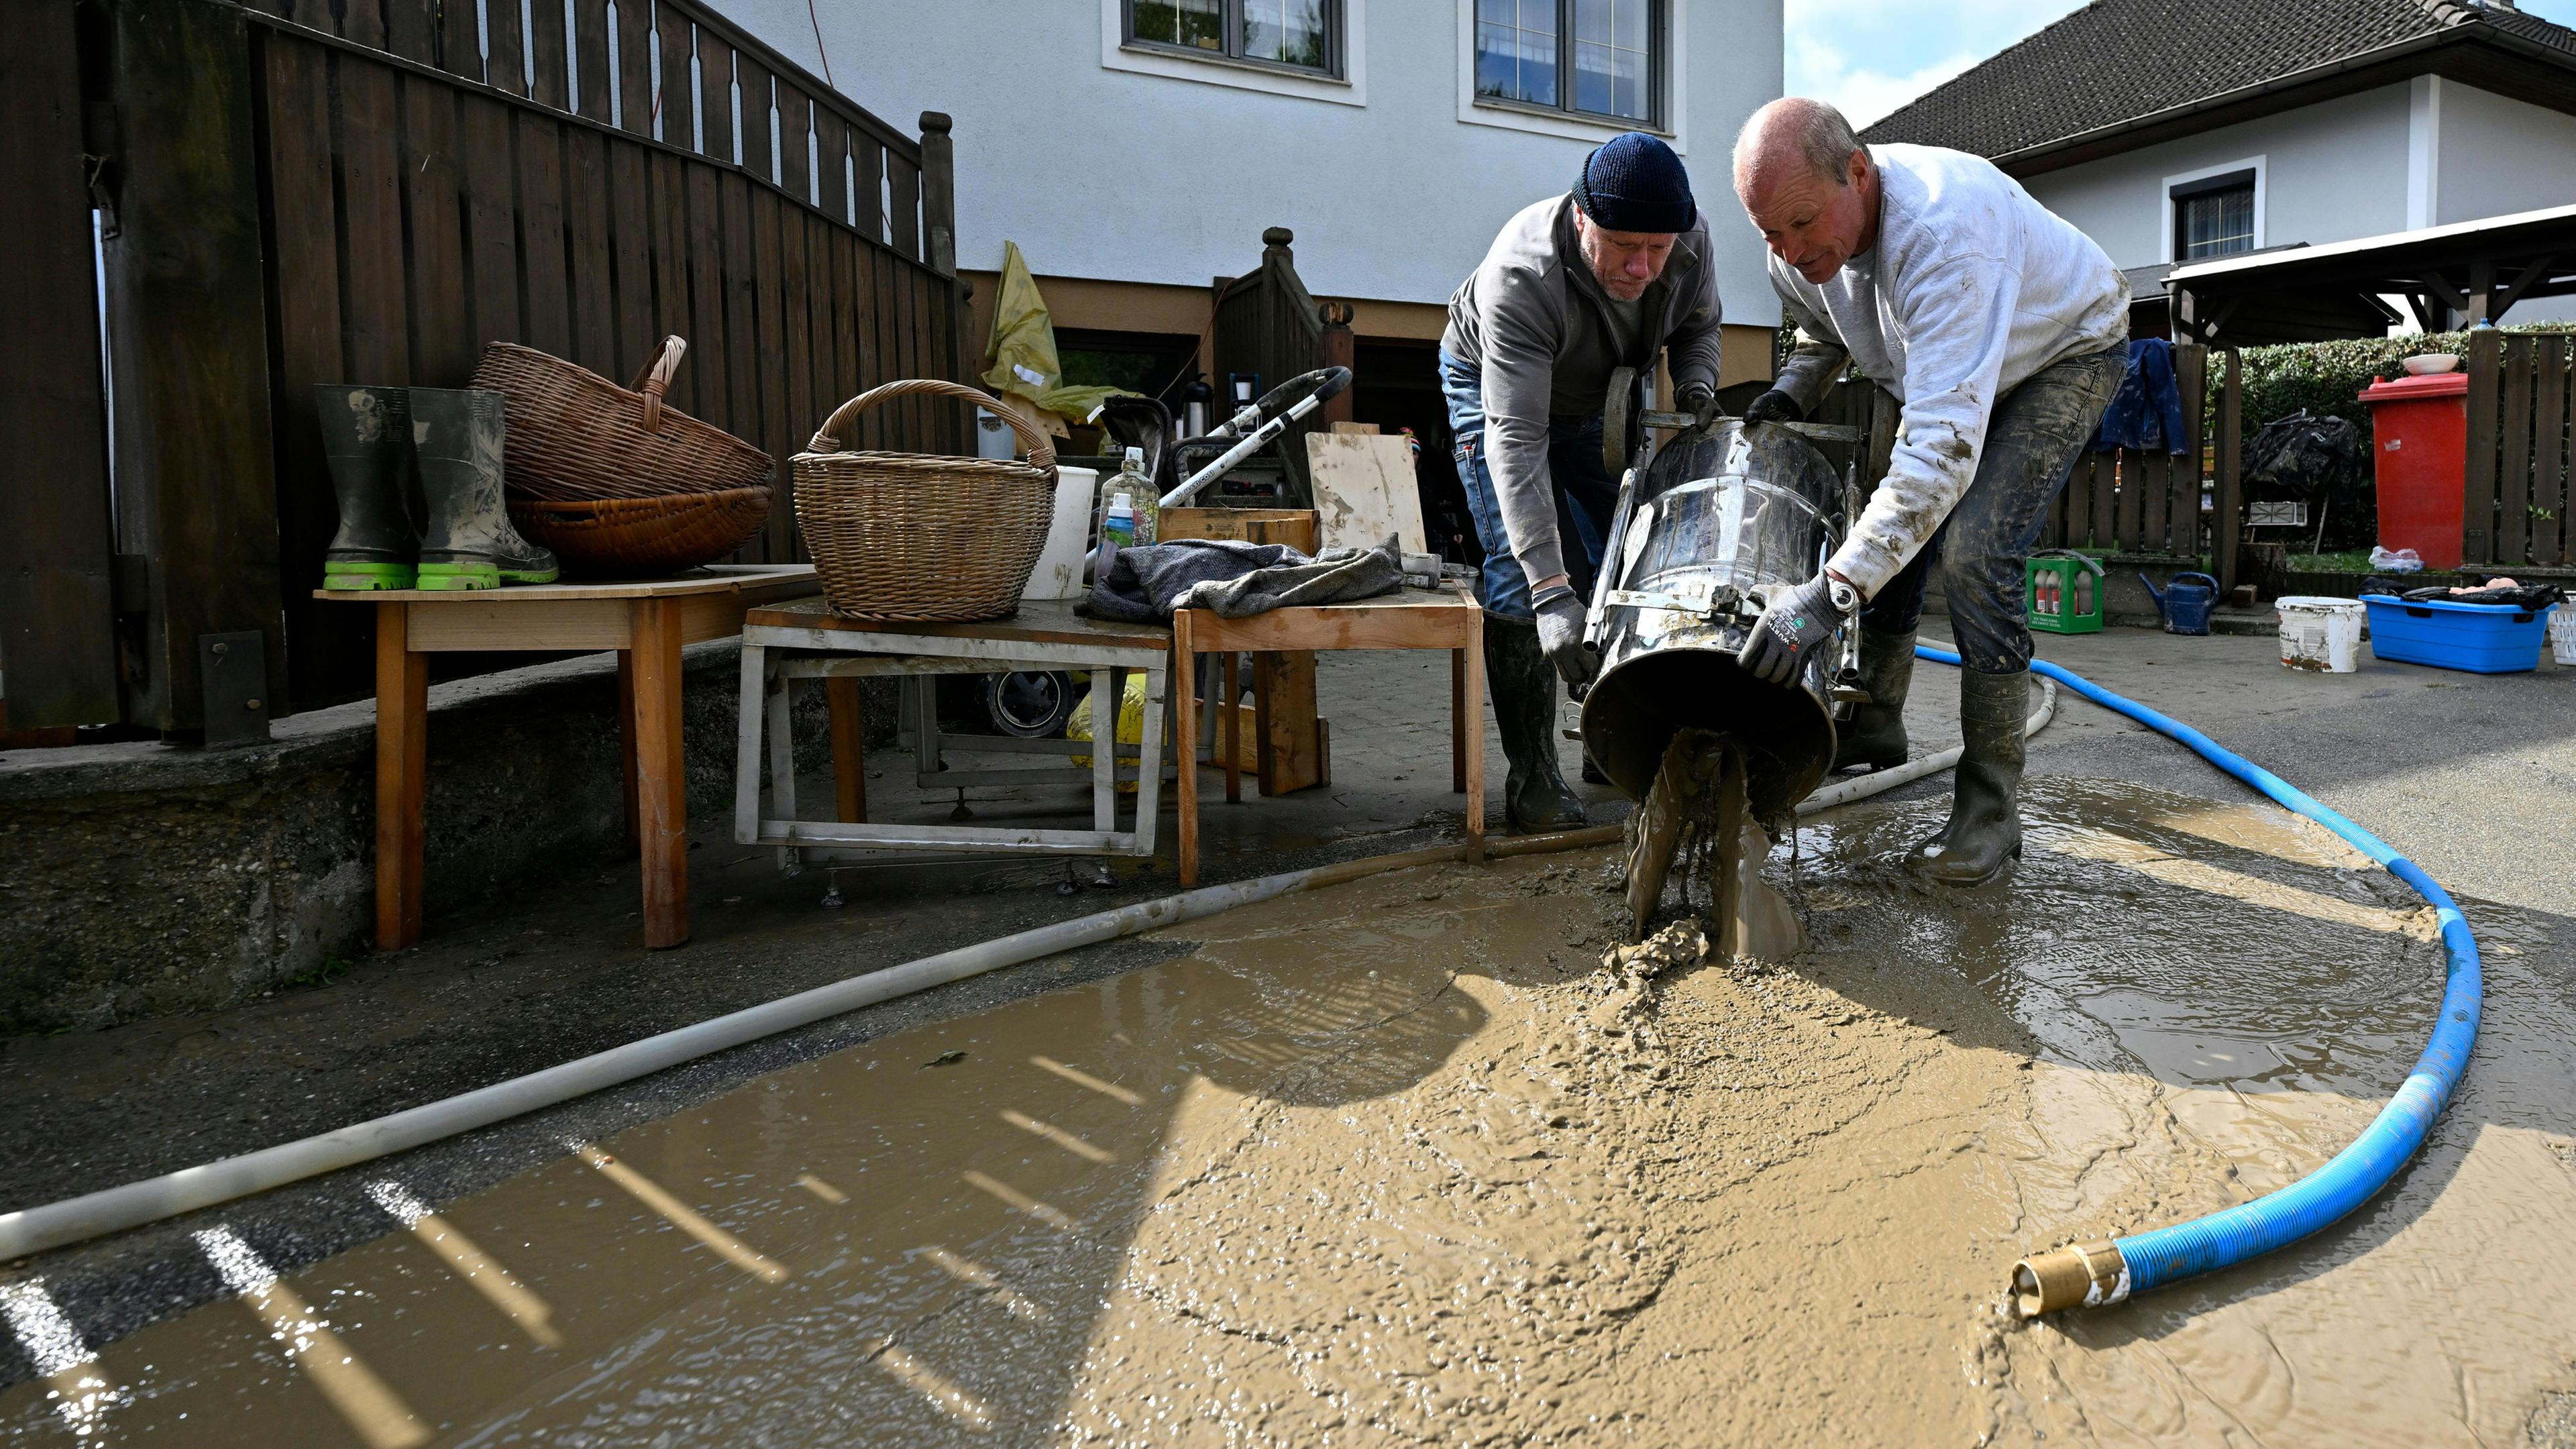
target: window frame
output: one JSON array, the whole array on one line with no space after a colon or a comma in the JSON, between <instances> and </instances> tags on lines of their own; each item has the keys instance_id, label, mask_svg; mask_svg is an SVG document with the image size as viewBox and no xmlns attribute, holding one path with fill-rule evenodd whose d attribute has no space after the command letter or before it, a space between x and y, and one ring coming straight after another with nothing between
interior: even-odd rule
<instances>
[{"instance_id":1,"label":"window frame","mask_svg":"<svg viewBox=\"0 0 2576 1449\"><path fill-rule=\"evenodd\" d=\"M1480 0L1461 0L1467 13L1470 50L1467 56L1473 105L1562 120L1671 134L1670 111L1673 0L1647 0L1647 115L1634 117L1580 108L1573 104L1575 61L1574 7L1578 0L1552 0L1556 11L1556 75L1558 96L1566 98L1555 106L1487 93L1475 81L1482 52L1475 46L1481 32Z\"/></svg>"},{"instance_id":2,"label":"window frame","mask_svg":"<svg viewBox=\"0 0 2576 1449\"><path fill-rule=\"evenodd\" d=\"M2184 202L2251 185L2251 241L2245 251L2258 251L2267 247L2268 156L2253 156L2163 177L2158 190L2161 208L2161 254L2169 265L2180 266L2245 252L2220 253L2207 257L2187 259L2182 255L2186 244L2182 221Z\"/></svg>"},{"instance_id":3,"label":"window frame","mask_svg":"<svg viewBox=\"0 0 2576 1449\"><path fill-rule=\"evenodd\" d=\"M1321 0L1326 65L1316 68L1243 55L1244 12L1245 0L1218 0L1224 49L1215 51L1139 36L1135 19L1136 0L1119 0L1120 44L1123 48L1163 56L1186 58L1208 64L1243 67L1270 74L1317 81L1348 82L1346 7L1342 0Z\"/></svg>"}]
</instances>

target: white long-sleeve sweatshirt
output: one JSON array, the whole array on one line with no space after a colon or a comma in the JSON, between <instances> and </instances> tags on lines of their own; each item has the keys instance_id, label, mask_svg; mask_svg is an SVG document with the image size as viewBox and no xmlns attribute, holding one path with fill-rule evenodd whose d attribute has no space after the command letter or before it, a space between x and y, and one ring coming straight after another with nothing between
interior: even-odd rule
<instances>
[{"instance_id":1,"label":"white long-sleeve sweatshirt","mask_svg":"<svg viewBox=\"0 0 2576 1449\"><path fill-rule=\"evenodd\" d=\"M2093 240L2040 205L2018 183L1981 157L1942 148L1890 143L1869 148L1883 183L1876 244L1822 285L1809 283L1774 254L1768 271L1791 321L1823 346L1801 347L1776 384L1811 410L1842 367L1844 355L1901 403L1900 425L1888 472L1829 566L1872 597L1924 547L1973 481L1994 403L2033 374L2059 360L2118 345L2127 338L2127 281Z\"/></svg>"}]
</instances>

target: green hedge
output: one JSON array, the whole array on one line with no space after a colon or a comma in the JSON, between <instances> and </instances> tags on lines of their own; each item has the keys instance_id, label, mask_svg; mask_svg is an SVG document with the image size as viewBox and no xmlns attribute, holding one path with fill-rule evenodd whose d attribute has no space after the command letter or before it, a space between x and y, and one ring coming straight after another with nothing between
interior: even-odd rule
<instances>
[{"instance_id":1,"label":"green hedge","mask_svg":"<svg viewBox=\"0 0 2576 1449\"><path fill-rule=\"evenodd\" d=\"M2243 434L2248 441L2266 425L2304 409L2316 416L2333 416L2353 420L2369 436L2368 411L2357 398L2374 379L2401 376L2404 357L2430 352L2467 353L2466 332L2248 347L2241 354L2246 372L2241 415ZM2567 333L2576 330L2576 324L2554 322L2500 327L2504 333ZM2214 424L2220 390L2210 387L2207 404Z\"/></svg>"}]
</instances>

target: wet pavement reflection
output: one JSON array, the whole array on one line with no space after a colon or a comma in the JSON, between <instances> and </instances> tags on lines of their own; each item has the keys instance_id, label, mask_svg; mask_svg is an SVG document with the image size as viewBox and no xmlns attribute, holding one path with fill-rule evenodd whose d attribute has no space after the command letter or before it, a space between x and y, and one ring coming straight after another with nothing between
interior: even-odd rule
<instances>
[{"instance_id":1,"label":"wet pavement reflection","mask_svg":"<svg viewBox=\"0 0 2576 1449\"><path fill-rule=\"evenodd\" d=\"M1895 863L1944 802L1867 803L1807 823L1767 866L1803 919L1809 946L1789 963L1715 962L1643 983L1594 970L1623 917L1608 852L1408 871L1189 925L1188 957L894 1035L772 1076L454 1203L422 1202L393 1161L351 1183L385 1216L385 1237L283 1279L219 1217L193 1226L224 1297L95 1351L28 1280L0 1287L0 1306L40 1375L0 1393L0 1441L294 1445L1532 1442L2509 1443L2576 1350L2576 1017L2548 917L2473 908L2489 967L2488 1024L2466 1086L2420 1163L2352 1221L2276 1258L2094 1315L2024 1327L1995 1312L2019 1252L2202 1213L2292 1181L2348 1142L2413 1061L2438 996L2442 959L2419 901L2326 834L2263 805L2220 805L2109 782L2034 781L2029 855L2012 887L1959 897L1912 886Z\"/></svg>"}]
</instances>

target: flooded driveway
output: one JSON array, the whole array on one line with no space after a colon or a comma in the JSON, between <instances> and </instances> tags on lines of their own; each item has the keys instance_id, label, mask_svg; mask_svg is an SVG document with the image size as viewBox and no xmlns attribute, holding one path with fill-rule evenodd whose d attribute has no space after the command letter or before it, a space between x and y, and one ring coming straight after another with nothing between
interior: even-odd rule
<instances>
[{"instance_id":1,"label":"flooded driveway","mask_svg":"<svg viewBox=\"0 0 2576 1449\"><path fill-rule=\"evenodd\" d=\"M902 1033L774 1075L456 1202L422 1202L395 1162L355 1183L385 1216L383 1238L282 1279L216 1214L193 1226L219 1300L93 1352L25 1281L0 1301L39 1375L0 1395L0 1437L12 1443L628 1445L1130 1443L2506 1444L2576 1373L2576 1017L2563 971L2534 972L2548 919L2471 905L2489 967L2487 1027L2464 1090L2400 1185L2347 1222L2277 1257L2100 1312L2026 1327L1998 1312L2008 1267L2023 1251L2171 1222L2283 1185L2348 1142L2413 1063L2439 992L2442 959L2419 901L2322 832L2278 812L2093 781L2034 781L2031 850L2015 886L1966 898L1922 892L1894 872L1901 845L1936 825L1944 802L1864 804L1811 823L1768 866L1805 918L1809 948L1789 963L1712 962L1642 982L1595 969L1622 913L1608 852L1412 870L1188 925L1188 957Z\"/></svg>"}]
</instances>

